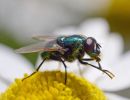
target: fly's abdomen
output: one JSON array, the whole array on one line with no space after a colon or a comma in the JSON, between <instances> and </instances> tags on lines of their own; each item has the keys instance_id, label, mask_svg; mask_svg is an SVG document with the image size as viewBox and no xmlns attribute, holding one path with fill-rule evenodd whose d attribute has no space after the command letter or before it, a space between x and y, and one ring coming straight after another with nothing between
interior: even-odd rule
<instances>
[{"instance_id":1,"label":"fly's abdomen","mask_svg":"<svg viewBox=\"0 0 130 100\"><path fill-rule=\"evenodd\" d=\"M41 55L42 58L45 59L49 59L51 54L52 53L45 51L47 52L42 52Z\"/></svg>"}]
</instances>

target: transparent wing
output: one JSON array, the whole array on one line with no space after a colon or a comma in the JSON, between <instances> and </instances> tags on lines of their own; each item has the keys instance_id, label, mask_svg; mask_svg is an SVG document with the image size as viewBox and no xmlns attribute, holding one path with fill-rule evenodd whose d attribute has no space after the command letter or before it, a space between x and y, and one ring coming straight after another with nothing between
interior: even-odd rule
<instances>
[{"instance_id":1,"label":"transparent wing","mask_svg":"<svg viewBox=\"0 0 130 100\"><path fill-rule=\"evenodd\" d=\"M34 36L32 37L33 39L42 41L45 40L45 41L48 40L54 40L58 37L60 36L57 35L40 35L38 36Z\"/></svg>"},{"instance_id":2,"label":"transparent wing","mask_svg":"<svg viewBox=\"0 0 130 100\"><path fill-rule=\"evenodd\" d=\"M53 40L57 39L57 37L63 36L68 37L74 35L74 34L64 35L60 34L62 35L55 35L51 34L53 35L40 35L31 37L33 38L33 39L42 41ZM87 37L85 35L81 34L75 34L77 35L82 35L80 36Z\"/></svg>"},{"instance_id":3,"label":"transparent wing","mask_svg":"<svg viewBox=\"0 0 130 100\"><path fill-rule=\"evenodd\" d=\"M64 49L57 44L56 43L55 41L51 41L47 42L41 42L34 44L23 47L15 50L17 53L30 53L35 52L48 51L59 51L59 50L63 51Z\"/></svg>"}]
</instances>

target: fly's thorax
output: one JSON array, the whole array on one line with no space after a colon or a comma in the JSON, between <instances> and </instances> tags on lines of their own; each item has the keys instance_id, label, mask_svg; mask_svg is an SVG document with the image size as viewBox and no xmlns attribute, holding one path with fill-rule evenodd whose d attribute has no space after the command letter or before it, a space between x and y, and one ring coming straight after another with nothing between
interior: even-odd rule
<instances>
[{"instance_id":1,"label":"fly's thorax","mask_svg":"<svg viewBox=\"0 0 130 100\"><path fill-rule=\"evenodd\" d=\"M56 42L58 42L56 43L62 47L64 47L64 42L65 36L61 36L59 37L58 37Z\"/></svg>"},{"instance_id":2,"label":"fly's thorax","mask_svg":"<svg viewBox=\"0 0 130 100\"><path fill-rule=\"evenodd\" d=\"M57 44L58 44L63 47L66 48L74 48L72 47L77 48L78 48L79 45L83 45L83 42L85 38L79 35L71 35L73 36L64 37L66 36L62 37L59 37L57 40Z\"/></svg>"},{"instance_id":3,"label":"fly's thorax","mask_svg":"<svg viewBox=\"0 0 130 100\"><path fill-rule=\"evenodd\" d=\"M84 46L84 43L83 45L85 38L79 35L71 35L73 36L63 37L59 37L57 40L57 44L58 44L64 48L68 50L64 52L66 53L63 54L63 59L64 57L67 61L71 62L75 60L80 56L80 57L84 55L84 48L83 50Z\"/></svg>"}]
</instances>

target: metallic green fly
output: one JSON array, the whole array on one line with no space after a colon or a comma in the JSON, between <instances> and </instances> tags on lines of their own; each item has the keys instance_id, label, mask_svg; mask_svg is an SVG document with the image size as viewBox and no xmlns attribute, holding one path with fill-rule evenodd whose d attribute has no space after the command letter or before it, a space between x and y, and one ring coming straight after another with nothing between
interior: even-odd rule
<instances>
[{"instance_id":1,"label":"metallic green fly","mask_svg":"<svg viewBox=\"0 0 130 100\"><path fill-rule=\"evenodd\" d=\"M65 68L65 85L67 81L67 67L65 63L65 61L72 62L76 60L76 59L82 64L91 66L103 72L109 76L111 78L115 77L114 76L111 72L102 68L100 62L101 60L99 56L100 54L100 49L101 47L99 43L97 43L96 39L95 39L92 37L88 37L81 35L72 35L68 36L37 36L33 38L41 41L41 42L27 46L21 48L16 50L16 52L21 53L27 53L38 52L42 52L41 55L41 56L43 60L36 70L35 72L34 72L29 76L23 79L23 80L28 78L34 74L39 70L41 66L44 62L46 60L55 60L63 63L63 64ZM93 65L89 63L89 61L93 61L94 59L98 64L98 66ZM85 53L86 54L90 56L90 58L84 58Z\"/></svg>"}]
</instances>

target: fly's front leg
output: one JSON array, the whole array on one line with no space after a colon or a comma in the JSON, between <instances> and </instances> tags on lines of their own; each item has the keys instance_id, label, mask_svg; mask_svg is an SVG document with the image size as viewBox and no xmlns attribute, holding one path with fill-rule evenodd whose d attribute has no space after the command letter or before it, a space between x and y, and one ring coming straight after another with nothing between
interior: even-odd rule
<instances>
[{"instance_id":1,"label":"fly's front leg","mask_svg":"<svg viewBox=\"0 0 130 100\"><path fill-rule=\"evenodd\" d=\"M80 67L80 63L78 61L77 64L79 69L79 73L82 78L83 76L84 71L85 72L86 67L82 70ZM82 60L89 61L93 61L95 59L90 58L86 58Z\"/></svg>"},{"instance_id":2,"label":"fly's front leg","mask_svg":"<svg viewBox=\"0 0 130 100\"><path fill-rule=\"evenodd\" d=\"M107 70L103 69L102 68L100 63L98 62L97 62L99 66L99 69L105 73L112 79L114 77L116 76L111 72Z\"/></svg>"},{"instance_id":3,"label":"fly's front leg","mask_svg":"<svg viewBox=\"0 0 130 100\"><path fill-rule=\"evenodd\" d=\"M88 61L93 61L95 59L89 58L84 58L81 60Z\"/></svg>"},{"instance_id":4,"label":"fly's front leg","mask_svg":"<svg viewBox=\"0 0 130 100\"><path fill-rule=\"evenodd\" d=\"M40 64L36 70L37 71L35 71L30 75L22 79L22 81L23 81L28 78L35 74L37 72L38 72L40 68L46 59L44 59Z\"/></svg>"},{"instance_id":5,"label":"fly's front leg","mask_svg":"<svg viewBox=\"0 0 130 100\"><path fill-rule=\"evenodd\" d=\"M79 59L79 62L82 64L88 65L97 69L105 73L106 74L112 79L114 76L110 71L102 69L102 68L99 62L98 63L99 67L98 67L87 62L85 62L87 61L83 59Z\"/></svg>"}]
</instances>

